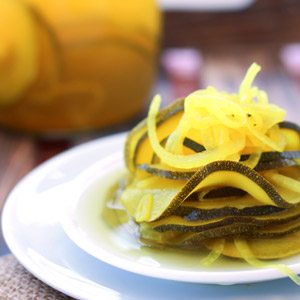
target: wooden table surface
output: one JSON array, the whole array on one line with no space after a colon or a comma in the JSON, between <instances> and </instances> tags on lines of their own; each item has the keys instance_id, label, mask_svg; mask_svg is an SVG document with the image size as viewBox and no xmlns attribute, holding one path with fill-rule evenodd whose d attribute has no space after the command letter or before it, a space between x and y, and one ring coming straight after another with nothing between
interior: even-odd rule
<instances>
[{"instance_id":1,"label":"wooden table surface","mask_svg":"<svg viewBox=\"0 0 300 300\"><path fill-rule=\"evenodd\" d=\"M243 47L229 48L202 52L203 62L200 72L201 82L201 86L213 85L220 89L231 91L237 90L240 82L246 70L254 60L261 65L263 69L255 82L259 87L267 91L271 102L279 104L288 111L287 118L288 119L299 123L300 109L300 80L295 76L291 75L281 62L279 51L270 48L257 46L258 47ZM4 203L6 196L18 181L35 167L43 161L60 152L74 145L91 139L90 137L75 139L71 142L63 141L41 141L31 136L13 133L0 129L0 211ZM159 85L159 89L164 89L169 86ZM93 136L92 138L96 138L99 136Z\"/></svg>"},{"instance_id":2,"label":"wooden table surface","mask_svg":"<svg viewBox=\"0 0 300 300\"><path fill-rule=\"evenodd\" d=\"M239 44L251 46L260 45L276 47L284 43L299 42L299 34L300 20L299 16L300 10L300 1L296 0L255 0L252 5L246 9L229 11L218 11L212 12L206 11L195 11L191 12L183 11L168 11L164 17L164 35L163 44L167 46L194 46L209 49L213 47L221 47Z\"/></svg>"}]
</instances>

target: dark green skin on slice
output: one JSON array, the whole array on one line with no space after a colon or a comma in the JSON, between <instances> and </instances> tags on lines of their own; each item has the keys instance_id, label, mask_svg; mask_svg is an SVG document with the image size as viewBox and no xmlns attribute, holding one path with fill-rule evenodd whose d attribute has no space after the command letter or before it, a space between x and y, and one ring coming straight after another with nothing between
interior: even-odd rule
<instances>
[{"instance_id":1,"label":"dark green skin on slice","mask_svg":"<svg viewBox=\"0 0 300 300\"><path fill-rule=\"evenodd\" d=\"M167 209L163 214L162 217L164 216L171 215L181 204L197 187L201 181L211 174L215 172L222 171L228 171L237 172L241 174L251 180L266 192L269 197L273 202L275 206L286 208L292 206L291 204L284 200L271 184L262 176L258 173L252 169L238 162L228 161L216 161L206 165L194 174L184 186L181 190L174 198Z\"/></svg>"},{"instance_id":2,"label":"dark green skin on slice","mask_svg":"<svg viewBox=\"0 0 300 300\"><path fill-rule=\"evenodd\" d=\"M189 221L206 220L222 217L233 216L256 216L269 215L281 212L286 209L278 207L269 205L261 205L263 206L244 207L246 208L239 209L235 207L226 206L226 207L211 209L203 209L195 208L191 206L180 206L174 213L174 215L180 216Z\"/></svg>"},{"instance_id":3,"label":"dark green skin on slice","mask_svg":"<svg viewBox=\"0 0 300 300\"><path fill-rule=\"evenodd\" d=\"M144 119L131 130L126 139L124 151L125 163L129 171L133 172L135 168L135 164L136 156L138 149L143 140L147 137L147 119ZM184 110L184 98L180 98L171 103L170 105L160 110L157 116L157 127L168 119L180 112Z\"/></svg>"},{"instance_id":4,"label":"dark green skin on slice","mask_svg":"<svg viewBox=\"0 0 300 300\"><path fill-rule=\"evenodd\" d=\"M300 219L296 219L291 221L284 224L274 226L262 227L255 224L232 224L228 225L205 230L201 232L193 232L183 233L179 232L175 237L171 238L165 235L165 232L160 233L156 233L156 238L148 238L152 235L145 236L141 234L140 238L148 244L153 245L165 246L188 249L193 250L197 250L203 246L201 242L208 239L223 238L232 238L242 236L248 239L251 238L261 239L268 238L279 238L298 231L300 230ZM157 234L161 234L158 239Z\"/></svg>"},{"instance_id":5,"label":"dark green skin on slice","mask_svg":"<svg viewBox=\"0 0 300 300\"><path fill-rule=\"evenodd\" d=\"M268 152L262 153L261 159L257 165L254 169L256 171L262 171L294 166L299 164L293 159L300 159L300 151L286 151L281 153L279 152ZM190 171L174 171L166 169L163 169L154 165L148 164L141 164L137 165L137 169L143 170L148 173L159 177L164 178L176 180L187 180L191 178L196 172ZM242 161L246 160L250 156L246 155L248 156L244 156Z\"/></svg>"},{"instance_id":6,"label":"dark green skin on slice","mask_svg":"<svg viewBox=\"0 0 300 300\"><path fill-rule=\"evenodd\" d=\"M279 123L279 127L281 128L290 129L295 131L299 133L300 135L300 126L297 124L293 122L289 121L286 121Z\"/></svg>"},{"instance_id":7,"label":"dark green skin on slice","mask_svg":"<svg viewBox=\"0 0 300 300\"><path fill-rule=\"evenodd\" d=\"M178 217L173 223L169 218L160 220L157 225L154 221L152 228L157 231L162 232L168 231L187 232L200 232L211 229L235 224L239 224L242 228L243 225L248 226L252 224L259 227L273 225L284 224L294 220L297 220L300 216L299 210L297 213L282 218L278 217L274 218L271 214L269 217L265 216L232 216L216 219L210 220L206 220L188 221L183 218Z\"/></svg>"}]
</instances>

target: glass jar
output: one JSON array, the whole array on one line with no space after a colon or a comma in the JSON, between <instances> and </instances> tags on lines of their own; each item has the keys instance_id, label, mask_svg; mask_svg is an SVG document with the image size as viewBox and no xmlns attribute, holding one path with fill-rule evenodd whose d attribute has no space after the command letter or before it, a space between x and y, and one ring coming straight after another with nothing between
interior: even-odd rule
<instances>
[{"instance_id":1,"label":"glass jar","mask_svg":"<svg viewBox=\"0 0 300 300\"><path fill-rule=\"evenodd\" d=\"M0 21L0 126L35 133L46 133L69 132L99 129L127 121L143 110L155 77L160 34L160 12L154 0L129 0L125 1L115 0L1 0Z\"/></svg>"}]
</instances>

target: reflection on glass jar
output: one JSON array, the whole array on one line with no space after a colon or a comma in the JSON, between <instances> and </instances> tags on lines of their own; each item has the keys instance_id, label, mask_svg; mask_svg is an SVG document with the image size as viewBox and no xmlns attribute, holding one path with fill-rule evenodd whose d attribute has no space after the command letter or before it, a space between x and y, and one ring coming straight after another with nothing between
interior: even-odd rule
<instances>
[{"instance_id":1,"label":"reflection on glass jar","mask_svg":"<svg viewBox=\"0 0 300 300\"><path fill-rule=\"evenodd\" d=\"M96 129L102 128L124 122L137 115L144 107L155 76L160 28L160 13L154 0L129 0L125 1L115 0L0 0L0 43L0 126L38 133L52 133Z\"/></svg>"}]
</instances>

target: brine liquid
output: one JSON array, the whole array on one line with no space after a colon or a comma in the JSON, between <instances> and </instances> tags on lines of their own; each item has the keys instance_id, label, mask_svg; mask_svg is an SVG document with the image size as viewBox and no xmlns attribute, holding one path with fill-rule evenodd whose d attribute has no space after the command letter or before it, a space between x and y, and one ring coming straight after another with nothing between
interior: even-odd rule
<instances>
[{"instance_id":1,"label":"brine liquid","mask_svg":"<svg viewBox=\"0 0 300 300\"><path fill-rule=\"evenodd\" d=\"M139 238L139 229L137 224L130 219L125 210L114 198L115 191L118 185L118 181L122 178L122 174L118 171L105 178L105 180L101 179L101 182L95 182L84 194L78 208L78 219L81 225L85 230L93 239L98 240L107 247L108 251L112 251L118 255L124 256L131 260L141 262L142 264L160 267L166 267L174 269L194 271L198 270L213 271L226 271L246 269L252 269L246 263L239 260L221 257L212 266L204 268L201 264L201 260L210 252L205 250L193 251L181 249L167 248L159 248L147 245L141 242Z\"/></svg>"}]
</instances>

